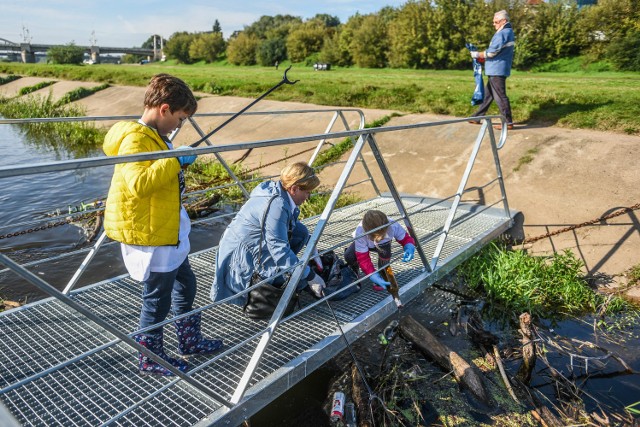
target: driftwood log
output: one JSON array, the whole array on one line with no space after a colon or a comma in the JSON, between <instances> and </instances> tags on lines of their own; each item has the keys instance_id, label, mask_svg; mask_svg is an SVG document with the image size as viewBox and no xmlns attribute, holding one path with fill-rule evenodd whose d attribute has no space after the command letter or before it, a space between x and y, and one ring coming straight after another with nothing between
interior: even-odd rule
<instances>
[{"instance_id":1,"label":"driftwood log","mask_svg":"<svg viewBox=\"0 0 640 427\"><path fill-rule=\"evenodd\" d=\"M481 377L474 368L455 352L443 344L427 329L411 316L408 315L403 317L400 323L400 332L404 337L412 342L421 352L436 362L443 368L448 371L452 371L456 379L473 394L475 398L486 404L490 404L490 399L481 379Z\"/></svg>"},{"instance_id":2,"label":"driftwood log","mask_svg":"<svg viewBox=\"0 0 640 427\"><path fill-rule=\"evenodd\" d=\"M518 370L517 377L521 382L528 385L531 379L533 370L536 363L536 351L534 339L534 336L531 325L531 315L528 313L524 313L519 316L520 328L520 332L522 336L522 364Z\"/></svg>"},{"instance_id":3,"label":"driftwood log","mask_svg":"<svg viewBox=\"0 0 640 427\"><path fill-rule=\"evenodd\" d=\"M356 410L359 427L371 427L374 425L371 417L368 392L360 375L360 373L356 365L352 364L351 368L352 390L352 397Z\"/></svg>"}]
</instances>

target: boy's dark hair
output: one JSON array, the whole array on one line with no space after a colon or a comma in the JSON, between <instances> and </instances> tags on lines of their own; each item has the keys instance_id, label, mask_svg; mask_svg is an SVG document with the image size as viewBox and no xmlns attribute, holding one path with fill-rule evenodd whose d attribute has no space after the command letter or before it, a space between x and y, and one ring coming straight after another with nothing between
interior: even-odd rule
<instances>
[{"instance_id":1,"label":"boy's dark hair","mask_svg":"<svg viewBox=\"0 0 640 427\"><path fill-rule=\"evenodd\" d=\"M195 114L197 108L197 102L192 92L185 82L178 78L165 73L152 76L145 93L144 102L144 106L148 108L157 107L163 104L168 104L171 112L183 111L189 115Z\"/></svg>"}]
</instances>

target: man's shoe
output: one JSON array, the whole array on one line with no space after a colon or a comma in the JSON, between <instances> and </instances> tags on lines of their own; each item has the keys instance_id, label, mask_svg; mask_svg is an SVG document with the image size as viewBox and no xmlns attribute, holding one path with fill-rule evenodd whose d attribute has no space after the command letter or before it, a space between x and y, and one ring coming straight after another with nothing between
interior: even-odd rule
<instances>
[{"instance_id":1,"label":"man's shoe","mask_svg":"<svg viewBox=\"0 0 640 427\"><path fill-rule=\"evenodd\" d=\"M471 121L467 121L471 124L480 125L481 123L480 121L474 120L469 120Z\"/></svg>"},{"instance_id":2,"label":"man's shoe","mask_svg":"<svg viewBox=\"0 0 640 427\"><path fill-rule=\"evenodd\" d=\"M515 127L512 125L514 124L510 123L506 125L506 129L511 130ZM494 129L498 130L502 130L502 124L497 124L499 125L494 125Z\"/></svg>"}]
</instances>

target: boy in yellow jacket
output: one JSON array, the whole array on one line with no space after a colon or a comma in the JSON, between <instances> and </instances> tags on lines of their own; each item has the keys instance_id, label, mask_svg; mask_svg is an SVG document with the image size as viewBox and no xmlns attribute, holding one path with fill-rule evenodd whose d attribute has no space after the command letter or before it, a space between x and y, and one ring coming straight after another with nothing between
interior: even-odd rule
<instances>
[{"instance_id":1,"label":"boy in yellow jacket","mask_svg":"<svg viewBox=\"0 0 640 427\"><path fill-rule=\"evenodd\" d=\"M172 306L175 316L191 312L196 292L196 278L188 261L190 220L181 202L181 195L185 187L183 169L195 161L197 156L182 156L170 158L116 164L106 204L104 225L107 236L120 243L124 262L131 277L143 283L142 304L139 329L145 328L165 320ZM158 74L152 78L146 90L142 117L136 122L118 122L106 134L103 150L108 156L137 154L174 148L168 136L196 111L197 103L191 91L183 81L167 74ZM203 338L200 331L201 317L198 313L175 321L178 343L178 351L183 357L199 354L210 354L222 347L222 341ZM163 328L159 327L136 335L136 341L182 371L186 371L189 367L185 361L169 357L163 350ZM172 375L171 371L140 353L139 358L139 371L144 374Z\"/></svg>"}]
</instances>

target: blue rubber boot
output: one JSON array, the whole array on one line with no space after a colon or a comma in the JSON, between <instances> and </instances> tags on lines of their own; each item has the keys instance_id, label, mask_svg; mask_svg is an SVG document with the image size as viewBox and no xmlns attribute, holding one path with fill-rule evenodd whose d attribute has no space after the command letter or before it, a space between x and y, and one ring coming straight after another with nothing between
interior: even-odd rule
<instances>
[{"instance_id":1,"label":"blue rubber boot","mask_svg":"<svg viewBox=\"0 0 640 427\"><path fill-rule=\"evenodd\" d=\"M162 332L154 334L139 334L134 337L137 343L148 349L184 373L188 370L188 365L185 361L169 357L163 350L163 334ZM139 372L144 375L152 374L150 375L174 376L174 373L154 361L149 357L140 352L139 355Z\"/></svg>"},{"instance_id":2,"label":"blue rubber boot","mask_svg":"<svg viewBox=\"0 0 640 427\"><path fill-rule=\"evenodd\" d=\"M176 332L178 340L178 353L184 358L196 355L206 355L215 353L223 346L223 342L220 340L205 339L201 333L201 312L196 314L179 319L174 322L176 328Z\"/></svg>"}]
</instances>

